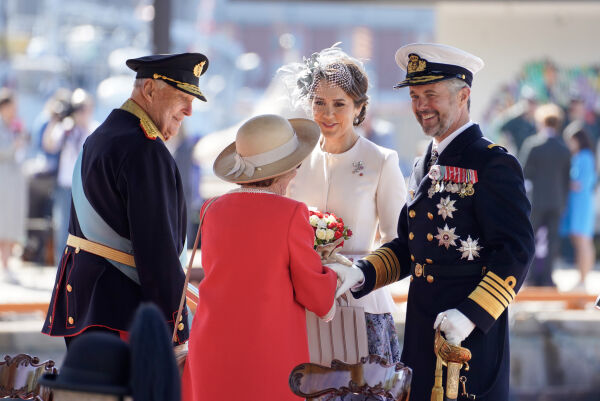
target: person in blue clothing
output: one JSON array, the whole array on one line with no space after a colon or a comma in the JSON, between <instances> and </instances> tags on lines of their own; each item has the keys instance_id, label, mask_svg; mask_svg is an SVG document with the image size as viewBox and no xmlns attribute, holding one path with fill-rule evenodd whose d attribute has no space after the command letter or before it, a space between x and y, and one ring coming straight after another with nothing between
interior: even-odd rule
<instances>
[{"instance_id":1,"label":"person in blue clothing","mask_svg":"<svg viewBox=\"0 0 600 401\"><path fill-rule=\"evenodd\" d=\"M585 290L585 280L588 273L594 266L595 258L595 251L593 241L595 213L594 194L596 179L594 155L592 151L593 143L580 122L576 121L566 127L563 134L566 142L572 154L570 174L571 181L566 210L561 221L561 235L569 236L573 246L575 255L575 263L580 273L580 280L574 289Z\"/></svg>"}]
</instances>

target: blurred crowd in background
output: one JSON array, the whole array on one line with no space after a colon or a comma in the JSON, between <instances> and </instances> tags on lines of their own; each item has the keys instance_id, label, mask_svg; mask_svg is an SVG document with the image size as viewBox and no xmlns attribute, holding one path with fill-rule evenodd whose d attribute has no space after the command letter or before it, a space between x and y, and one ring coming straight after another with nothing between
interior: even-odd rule
<instances>
[{"instance_id":1,"label":"blurred crowd in background","mask_svg":"<svg viewBox=\"0 0 600 401\"><path fill-rule=\"evenodd\" d=\"M71 173L85 139L113 108L119 108L131 92L134 74L125 67L125 59L153 53L152 25L157 10L150 0L6 0L0 2L0 186L0 253L4 279L11 280L9 256L42 265L54 265L65 243L69 218ZM380 145L398 150L402 172L408 177L413 161L428 141L414 122L407 91L395 91L391 88L402 77L392 55L402 43L434 41L435 12L426 7L370 6L362 1L345 8L336 3L316 2L287 4L218 0L171 0L170 52L199 51L210 57L210 67L199 83L209 102L194 102L194 112L177 137L167 143L179 166L186 192L190 239L195 236L199 209L204 199L220 191L202 184L212 179L211 165L215 155L206 148L222 149L224 143L232 141L239 123L257 113L275 112L292 117L281 88L273 79L278 67L341 41L343 50L364 61L370 81L370 113L361 133ZM531 270L541 274L530 285L554 285L548 276L558 255L579 267L583 278L595 262L596 204L600 119L600 64L561 68L561 60L531 60L511 82L499 82L483 115L477 117L485 135L517 156L525 169L532 198L538 255ZM551 196L533 194L541 188L553 194L557 204L543 204ZM592 226L581 227L583 216L592 216ZM547 163L534 165L537 155ZM547 104L557 106L550 113ZM361 26L354 24L360 16Z\"/></svg>"}]
</instances>

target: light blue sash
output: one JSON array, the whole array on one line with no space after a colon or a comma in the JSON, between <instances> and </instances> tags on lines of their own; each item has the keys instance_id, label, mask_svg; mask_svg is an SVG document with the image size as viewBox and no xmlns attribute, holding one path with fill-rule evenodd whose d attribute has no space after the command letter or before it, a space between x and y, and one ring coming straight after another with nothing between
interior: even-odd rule
<instances>
[{"instance_id":1,"label":"light blue sash","mask_svg":"<svg viewBox=\"0 0 600 401\"><path fill-rule=\"evenodd\" d=\"M82 233L88 240L102 244L126 253L133 255L133 248L130 240L121 236L110 227L95 210L86 197L83 188L81 173L82 150L79 154L73 173L72 186L72 194L74 207ZM129 278L140 285L140 281L138 272L136 268L105 258L109 262ZM184 246L179 258L182 268L187 264L187 237Z\"/></svg>"}]
</instances>

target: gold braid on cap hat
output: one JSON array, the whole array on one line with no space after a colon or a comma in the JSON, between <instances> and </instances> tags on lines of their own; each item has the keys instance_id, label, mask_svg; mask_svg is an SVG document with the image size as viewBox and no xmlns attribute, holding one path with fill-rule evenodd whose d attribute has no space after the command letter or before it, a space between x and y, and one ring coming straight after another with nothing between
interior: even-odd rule
<instances>
[{"instance_id":1,"label":"gold braid on cap hat","mask_svg":"<svg viewBox=\"0 0 600 401\"><path fill-rule=\"evenodd\" d=\"M184 82L178 81L174 79L155 73L153 75L154 80L155 79L160 79L173 82L177 84L177 88L178 87L184 90L200 96L204 97L198 86Z\"/></svg>"}]
</instances>

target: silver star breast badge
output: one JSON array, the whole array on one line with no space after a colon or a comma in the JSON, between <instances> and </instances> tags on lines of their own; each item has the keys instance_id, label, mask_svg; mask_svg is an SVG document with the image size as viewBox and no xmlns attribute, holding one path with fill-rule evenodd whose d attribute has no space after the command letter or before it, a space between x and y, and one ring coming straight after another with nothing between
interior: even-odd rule
<instances>
[{"instance_id":1,"label":"silver star breast badge","mask_svg":"<svg viewBox=\"0 0 600 401\"><path fill-rule=\"evenodd\" d=\"M438 227L438 234L434 237L439 240L438 246L445 246L448 250L450 245L456 246L456 240L460 237L454 233L456 228L455 227L450 229L446 223L443 229Z\"/></svg>"},{"instance_id":2,"label":"silver star breast badge","mask_svg":"<svg viewBox=\"0 0 600 401\"><path fill-rule=\"evenodd\" d=\"M452 213L458 209L454 207L454 202L455 204L456 200L451 200L449 195L445 198L441 198L439 203L437 205L438 210L438 214L439 216L440 214L445 221L447 217L452 218L453 218L453 214Z\"/></svg>"}]
</instances>

